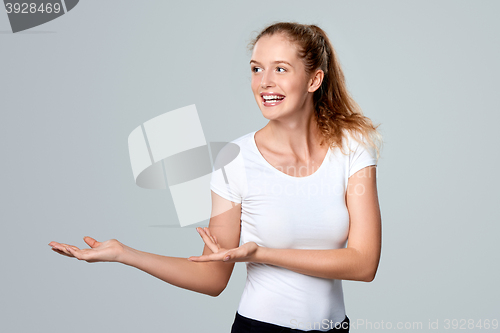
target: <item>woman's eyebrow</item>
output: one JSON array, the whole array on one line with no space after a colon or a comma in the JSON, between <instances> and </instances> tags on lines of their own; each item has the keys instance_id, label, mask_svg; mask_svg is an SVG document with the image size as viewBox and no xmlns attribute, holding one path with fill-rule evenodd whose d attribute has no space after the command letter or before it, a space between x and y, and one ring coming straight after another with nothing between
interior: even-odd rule
<instances>
[{"instance_id":1,"label":"woman's eyebrow","mask_svg":"<svg viewBox=\"0 0 500 333\"><path fill-rule=\"evenodd\" d=\"M293 67L289 62L282 60L278 60L273 62L272 63L272 64L276 64L283 63L293 68ZM250 64L255 63L255 64L259 64L260 66L260 63L258 61L254 60L250 60Z\"/></svg>"}]
</instances>

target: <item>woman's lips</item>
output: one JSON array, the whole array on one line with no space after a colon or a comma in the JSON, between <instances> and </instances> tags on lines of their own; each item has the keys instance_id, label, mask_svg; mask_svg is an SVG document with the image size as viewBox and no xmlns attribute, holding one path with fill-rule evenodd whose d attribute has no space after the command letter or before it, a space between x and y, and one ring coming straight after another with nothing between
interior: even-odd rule
<instances>
[{"instance_id":1,"label":"woman's lips","mask_svg":"<svg viewBox=\"0 0 500 333\"><path fill-rule=\"evenodd\" d=\"M271 92L269 93L261 93L262 104L267 107L270 107L278 105L282 103L285 98L285 96L281 94Z\"/></svg>"}]
</instances>

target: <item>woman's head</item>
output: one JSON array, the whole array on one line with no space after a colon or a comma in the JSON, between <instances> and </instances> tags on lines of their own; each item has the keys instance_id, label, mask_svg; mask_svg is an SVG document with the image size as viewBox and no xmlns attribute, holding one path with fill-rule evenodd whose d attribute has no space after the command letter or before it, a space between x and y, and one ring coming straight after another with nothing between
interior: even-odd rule
<instances>
[{"instance_id":1,"label":"woman's head","mask_svg":"<svg viewBox=\"0 0 500 333\"><path fill-rule=\"evenodd\" d=\"M317 124L324 138L328 145L342 147L343 129L355 134L360 134L365 137L369 144L379 150L375 141L381 141L381 137L369 118L365 117L360 108L350 95L347 89L343 72L333 47L326 33L316 25L308 25L291 22L280 22L271 25L262 30L249 44L250 50L254 49L259 40L265 37L280 36L286 39L295 47L297 56L301 61L307 77L314 79L319 71L321 72L319 85L313 91L313 103ZM355 138L360 136L354 134Z\"/></svg>"},{"instance_id":2,"label":"woman's head","mask_svg":"<svg viewBox=\"0 0 500 333\"><path fill-rule=\"evenodd\" d=\"M327 80L330 73L329 64L335 63L336 59L333 56L333 49L328 38L322 29L314 25L306 25L288 22L280 22L269 26L262 31L250 44L251 49L253 50L258 41L263 37L279 35L284 37L296 47L298 58L302 61L305 70L308 75L319 69L325 74L321 87L326 86L332 80ZM318 91L316 98L320 97L322 93ZM333 73L336 74L333 67Z\"/></svg>"},{"instance_id":3,"label":"woman's head","mask_svg":"<svg viewBox=\"0 0 500 333\"><path fill-rule=\"evenodd\" d=\"M254 46L250 62L252 75L251 85L254 96L262 111L265 118L273 120L293 117L296 121L305 122L313 116L314 109L313 104L313 94L321 84L323 72L318 70L315 75L311 75L298 55L298 47L281 34L262 36Z\"/></svg>"}]
</instances>

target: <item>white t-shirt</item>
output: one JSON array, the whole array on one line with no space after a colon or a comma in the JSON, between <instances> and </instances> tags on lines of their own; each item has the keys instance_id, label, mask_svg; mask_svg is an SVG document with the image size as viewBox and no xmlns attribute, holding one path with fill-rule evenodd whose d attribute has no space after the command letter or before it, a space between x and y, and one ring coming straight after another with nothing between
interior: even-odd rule
<instances>
[{"instance_id":1,"label":"white t-shirt","mask_svg":"<svg viewBox=\"0 0 500 333\"><path fill-rule=\"evenodd\" d=\"M375 151L372 147L365 148L349 136L347 142L352 151L344 150L348 155L342 154L339 149L329 149L321 166L314 166L311 175L304 177L291 176L275 168L264 159L255 142L255 131L230 142L240 147L237 157L223 168L212 171L211 190L222 197L242 205L240 245L252 241L261 246L272 248L301 249L337 249L346 247L349 228L349 216L345 201L346 189L349 177L364 167L377 164ZM322 323L326 320L336 322L344 320L346 314L343 299L342 280L320 278L298 273L278 266L247 262L247 279L238 310L241 315L249 318L282 326L306 330L316 323ZM217 156L215 165L230 154L224 147ZM300 174L297 170L294 174Z\"/></svg>"}]
</instances>

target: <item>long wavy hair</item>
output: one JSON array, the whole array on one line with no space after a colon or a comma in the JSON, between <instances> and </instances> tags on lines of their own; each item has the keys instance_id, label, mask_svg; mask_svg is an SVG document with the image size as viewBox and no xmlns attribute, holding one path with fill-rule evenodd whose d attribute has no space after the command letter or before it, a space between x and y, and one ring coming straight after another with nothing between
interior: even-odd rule
<instances>
[{"instance_id":1,"label":"long wavy hair","mask_svg":"<svg viewBox=\"0 0 500 333\"><path fill-rule=\"evenodd\" d=\"M360 107L351 96L347 89L343 72L335 51L326 33L316 25L306 25L293 22L279 22L271 25L262 30L248 45L249 50L253 51L255 45L260 38L267 35L281 34L298 46L298 55L305 65L307 75L320 68L324 73L324 78L320 88L315 91L313 97L316 120L323 137L322 144L326 142L331 148L339 147L342 153L346 154L342 148L344 137L349 133L357 141L364 146L369 145L375 149L378 161L382 144L382 137L377 129L380 125L375 126L369 118L364 116Z\"/></svg>"}]
</instances>

